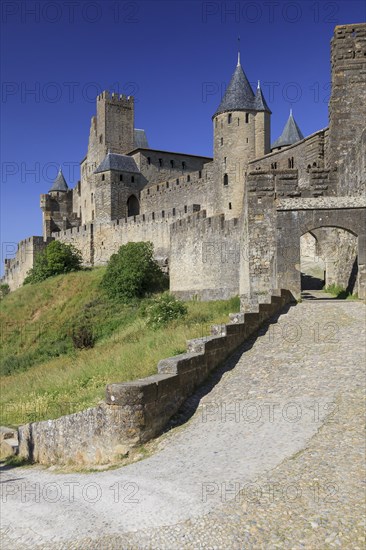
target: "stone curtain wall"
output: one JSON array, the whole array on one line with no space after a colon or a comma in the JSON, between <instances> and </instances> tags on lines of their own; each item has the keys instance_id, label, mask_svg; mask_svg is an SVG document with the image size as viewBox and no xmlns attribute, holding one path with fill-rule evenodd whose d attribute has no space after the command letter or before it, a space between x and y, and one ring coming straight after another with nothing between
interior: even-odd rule
<instances>
[{"instance_id":1,"label":"stone curtain wall","mask_svg":"<svg viewBox=\"0 0 366 550\"><path fill-rule=\"evenodd\" d=\"M239 295L240 238L239 224L237 219L225 220L224 215L206 217L206 212L202 211L194 215L174 223L171 227L170 252L170 290L183 299L189 299L196 296L203 300L214 300L230 298Z\"/></svg>"},{"instance_id":2,"label":"stone curtain wall","mask_svg":"<svg viewBox=\"0 0 366 550\"><path fill-rule=\"evenodd\" d=\"M211 372L225 360L266 322L294 299L288 291L279 291L258 306L257 312L232 315L232 324L213 326L211 336L187 342L187 353L159 361L157 374L146 378L125 383L108 385L106 389L106 402L88 410L52 420L27 424L18 428L20 457L44 464L64 463L90 464L107 463L119 458L122 449L130 448L144 443L161 433L169 420L179 409L185 400L198 388Z\"/></svg>"},{"instance_id":3,"label":"stone curtain wall","mask_svg":"<svg viewBox=\"0 0 366 550\"><path fill-rule=\"evenodd\" d=\"M248 166L248 171L251 172L258 170L264 171L277 170L283 171L289 169L289 160L293 158L293 168L298 170L298 184L300 190L310 189L310 179L312 171L316 171L323 170L325 165L325 156L326 144L328 137L328 128L317 132L307 137L301 141L280 151L273 152L263 157L250 162Z\"/></svg>"},{"instance_id":4,"label":"stone curtain wall","mask_svg":"<svg viewBox=\"0 0 366 550\"><path fill-rule=\"evenodd\" d=\"M22 286L24 280L28 272L33 266L35 256L42 251L43 251L47 244L54 239L50 238L45 242L41 236L33 236L19 242L17 246L17 251L14 258L8 259L5 260L5 267L4 276L0 279L1 284L5 283L9 285L11 291L12 291Z\"/></svg>"},{"instance_id":5,"label":"stone curtain wall","mask_svg":"<svg viewBox=\"0 0 366 550\"><path fill-rule=\"evenodd\" d=\"M195 172L178 176L175 178L149 186L142 190L140 201L142 213L154 213L158 215L163 211L167 211L175 209L175 214L177 218L184 217L185 212L185 208L193 203L200 205L202 210L205 209L210 216L214 214L218 203L217 196L217 190L214 184L215 178L213 163L209 163L200 171Z\"/></svg>"}]
</instances>

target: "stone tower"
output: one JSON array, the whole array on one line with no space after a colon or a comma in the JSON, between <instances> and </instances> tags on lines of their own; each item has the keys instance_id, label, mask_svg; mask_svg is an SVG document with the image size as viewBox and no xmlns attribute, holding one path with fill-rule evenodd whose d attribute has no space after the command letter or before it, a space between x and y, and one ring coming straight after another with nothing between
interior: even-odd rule
<instances>
[{"instance_id":1,"label":"stone tower","mask_svg":"<svg viewBox=\"0 0 366 550\"><path fill-rule=\"evenodd\" d=\"M364 193L365 173L366 140L365 121L366 89L366 28L364 23L336 26L331 44L332 84L332 90L329 107L329 115L328 168L336 171L338 179L338 195L358 195Z\"/></svg>"},{"instance_id":2,"label":"stone tower","mask_svg":"<svg viewBox=\"0 0 366 550\"><path fill-rule=\"evenodd\" d=\"M214 160L218 177L219 192L217 194L219 210L224 212L227 218L238 217L242 211L245 173L248 161L259 157L270 152L270 118L271 112L266 103L259 84L255 95L240 63L240 54L238 54L238 63L225 94L218 108L213 116L214 146Z\"/></svg>"},{"instance_id":3,"label":"stone tower","mask_svg":"<svg viewBox=\"0 0 366 550\"><path fill-rule=\"evenodd\" d=\"M75 226L79 225L79 221L77 217L73 212L73 195L72 190L69 189L61 169L60 168L57 176L48 194L42 194L40 204L43 214L43 237L45 241L51 236L52 232L55 232L68 229Z\"/></svg>"}]
</instances>

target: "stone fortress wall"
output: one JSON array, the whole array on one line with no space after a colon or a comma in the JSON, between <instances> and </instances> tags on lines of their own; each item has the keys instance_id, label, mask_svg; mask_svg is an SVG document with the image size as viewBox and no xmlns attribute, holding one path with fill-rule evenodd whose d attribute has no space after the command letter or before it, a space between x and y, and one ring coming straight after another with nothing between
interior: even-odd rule
<instances>
[{"instance_id":1,"label":"stone fortress wall","mask_svg":"<svg viewBox=\"0 0 366 550\"><path fill-rule=\"evenodd\" d=\"M300 136L282 147L270 147L270 113L259 87L254 95L239 62L223 99L213 118L214 158L154 150L136 143L133 98L103 92L97 99L97 113L91 122L88 151L81 164L81 179L72 191L62 192L57 187L41 197L44 237L33 237L25 255L24 244L20 243L16 258L7 261L3 280L13 289L20 286L37 253L53 238L74 244L82 253L85 265L104 265L120 245L132 241L152 241L156 256L170 270L172 291L183 296L199 295L203 299L215 299L240 293L247 301L282 285L279 278L284 268L301 272L301 259L296 256L301 244L289 241L297 261L290 265L278 258L278 250L289 229L283 221L281 202L288 201L294 211L326 209L346 209L347 197L359 197L361 202L351 207L360 209L366 185L366 112L366 23L336 27L332 43L332 89L329 127L304 138ZM362 273L364 264L364 233L357 217L357 233L344 226L310 228L317 240L317 248L326 267L326 281L344 285L355 264ZM298 285L298 275L292 274L291 285ZM209 261L204 261L209 250L216 250ZM295 231L299 243L302 232Z\"/></svg>"}]
</instances>

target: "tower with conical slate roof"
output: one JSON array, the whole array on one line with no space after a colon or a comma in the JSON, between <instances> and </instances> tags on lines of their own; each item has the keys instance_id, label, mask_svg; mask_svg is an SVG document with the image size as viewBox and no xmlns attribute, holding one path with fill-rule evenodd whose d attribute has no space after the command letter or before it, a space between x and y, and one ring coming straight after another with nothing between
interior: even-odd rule
<instances>
[{"instance_id":1,"label":"tower with conical slate roof","mask_svg":"<svg viewBox=\"0 0 366 550\"><path fill-rule=\"evenodd\" d=\"M293 144L304 139L304 137L292 114L292 108L290 111L289 117L279 138L273 143L271 147L272 151L279 150L283 147L285 147Z\"/></svg>"},{"instance_id":2,"label":"tower with conical slate roof","mask_svg":"<svg viewBox=\"0 0 366 550\"><path fill-rule=\"evenodd\" d=\"M40 204L43 214L43 235L45 241L55 232L67 229L71 227L79 225L80 222L75 213L73 213L73 192L69 189L61 168L60 167L58 174L48 194L41 194L41 204Z\"/></svg>"},{"instance_id":3,"label":"tower with conical slate roof","mask_svg":"<svg viewBox=\"0 0 366 550\"><path fill-rule=\"evenodd\" d=\"M243 204L245 173L248 161L270 152L270 118L271 112L265 100L259 82L255 95L240 63L240 54L238 54L238 62L224 96L218 108L213 116L214 140L214 159L219 186L218 201L218 207L228 218L240 216Z\"/></svg>"}]
</instances>

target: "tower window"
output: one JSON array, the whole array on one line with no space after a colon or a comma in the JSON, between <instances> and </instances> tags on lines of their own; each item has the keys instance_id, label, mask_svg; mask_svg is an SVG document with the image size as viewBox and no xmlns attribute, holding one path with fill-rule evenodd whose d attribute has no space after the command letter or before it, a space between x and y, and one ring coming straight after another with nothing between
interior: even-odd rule
<instances>
[{"instance_id":1,"label":"tower window","mask_svg":"<svg viewBox=\"0 0 366 550\"><path fill-rule=\"evenodd\" d=\"M232 208L232 204L233 203L229 202L229 210L233 209Z\"/></svg>"},{"instance_id":2,"label":"tower window","mask_svg":"<svg viewBox=\"0 0 366 550\"><path fill-rule=\"evenodd\" d=\"M249 113L246 113L245 118L245 122L248 123L249 123Z\"/></svg>"},{"instance_id":3,"label":"tower window","mask_svg":"<svg viewBox=\"0 0 366 550\"><path fill-rule=\"evenodd\" d=\"M232 113L228 114L228 124L231 124L232 120L232 114L230 114Z\"/></svg>"},{"instance_id":4,"label":"tower window","mask_svg":"<svg viewBox=\"0 0 366 550\"><path fill-rule=\"evenodd\" d=\"M150 195L150 189L147 189L147 195Z\"/></svg>"},{"instance_id":5,"label":"tower window","mask_svg":"<svg viewBox=\"0 0 366 550\"><path fill-rule=\"evenodd\" d=\"M184 206L184 213L187 213L187 206Z\"/></svg>"},{"instance_id":6,"label":"tower window","mask_svg":"<svg viewBox=\"0 0 366 550\"><path fill-rule=\"evenodd\" d=\"M237 123L238 127L240 124L240 119L238 116Z\"/></svg>"},{"instance_id":7,"label":"tower window","mask_svg":"<svg viewBox=\"0 0 366 550\"><path fill-rule=\"evenodd\" d=\"M277 162L273 162L272 164L271 162L271 169L277 169Z\"/></svg>"},{"instance_id":8,"label":"tower window","mask_svg":"<svg viewBox=\"0 0 366 550\"><path fill-rule=\"evenodd\" d=\"M186 163L184 160L182 163L182 169L184 170L186 167Z\"/></svg>"},{"instance_id":9,"label":"tower window","mask_svg":"<svg viewBox=\"0 0 366 550\"><path fill-rule=\"evenodd\" d=\"M166 182L166 187L168 190L169 186L169 182Z\"/></svg>"},{"instance_id":10,"label":"tower window","mask_svg":"<svg viewBox=\"0 0 366 550\"><path fill-rule=\"evenodd\" d=\"M119 178L120 181L123 181L123 175L121 174Z\"/></svg>"},{"instance_id":11,"label":"tower window","mask_svg":"<svg viewBox=\"0 0 366 550\"><path fill-rule=\"evenodd\" d=\"M94 210L92 210L92 220L94 220Z\"/></svg>"},{"instance_id":12,"label":"tower window","mask_svg":"<svg viewBox=\"0 0 366 550\"><path fill-rule=\"evenodd\" d=\"M249 141L248 137L247 139L246 137L246 143L250 142Z\"/></svg>"},{"instance_id":13,"label":"tower window","mask_svg":"<svg viewBox=\"0 0 366 550\"><path fill-rule=\"evenodd\" d=\"M221 137L220 142L221 147L222 146L224 142L223 137Z\"/></svg>"},{"instance_id":14,"label":"tower window","mask_svg":"<svg viewBox=\"0 0 366 550\"><path fill-rule=\"evenodd\" d=\"M189 174L187 177L187 182L190 182L191 179Z\"/></svg>"},{"instance_id":15,"label":"tower window","mask_svg":"<svg viewBox=\"0 0 366 550\"><path fill-rule=\"evenodd\" d=\"M147 158L148 165L152 164L151 163L151 159L152 158L148 157Z\"/></svg>"},{"instance_id":16,"label":"tower window","mask_svg":"<svg viewBox=\"0 0 366 550\"><path fill-rule=\"evenodd\" d=\"M227 186L229 182L228 178L228 174L224 174L223 182L224 186Z\"/></svg>"},{"instance_id":17,"label":"tower window","mask_svg":"<svg viewBox=\"0 0 366 550\"><path fill-rule=\"evenodd\" d=\"M95 194L91 193L91 203L93 203L94 195Z\"/></svg>"},{"instance_id":18,"label":"tower window","mask_svg":"<svg viewBox=\"0 0 366 550\"><path fill-rule=\"evenodd\" d=\"M163 209L161 214L162 216L163 219L165 216L165 212Z\"/></svg>"},{"instance_id":19,"label":"tower window","mask_svg":"<svg viewBox=\"0 0 366 550\"><path fill-rule=\"evenodd\" d=\"M174 217L176 214L176 210L174 207L172 212L173 214Z\"/></svg>"},{"instance_id":20,"label":"tower window","mask_svg":"<svg viewBox=\"0 0 366 550\"><path fill-rule=\"evenodd\" d=\"M155 220L155 214L156 213L152 212L152 220Z\"/></svg>"},{"instance_id":21,"label":"tower window","mask_svg":"<svg viewBox=\"0 0 366 550\"><path fill-rule=\"evenodd\" d=\"M160 157L160 159L158 159L159 165L159 167L162 167L163 165L163 161Z\"/></svg>"},{"instance_id":22,"label":"tower window","mask_svg":"<svg viewBox=\"0 0 366 550\"><path fill-rule=\"evenodd\" d=\"M159 185L157 185L157 191L159 191Z\"/></svg>"},{"instance_id":23,"label":"tower window","mask_svg":"<svg viewBox=\"0 0 366 550\"><path fill-rule=\"evenodd\" d=\"M102 174L102 178L101 178L103 182L105 180L105 176L106 175Z\"/></svg>"},{"instance_id":24,"label":"tower window","mask_svg":"<svg viewBox=\"0 0 366 550\"><path fill-rule=\"evenodd\" d=\"M135 180L134 176L131 176L131 183L134 183L135 181Z\"/></svg>"},{"instance_id":25,"label":"tower window","mask_svg":"<svg viewBox=\"0 0 366 550\"><path fill-rule=\"evenodd\" d=\"M227 158L228 157L224 157L224 164L226 167Z\"/></svg>"},{"instance_id":26,"label":"tower window","mask_svg":"<svg viewBox=\"0 0 366 550\"><path fill-rule=\"evenodd\" d=\"M290 157L288 160L288 168L293 168L294 166L294 157Z\"/></svg>"},{"instance_id":27,"label":"tower window","mask_svg":"<svg viewBox=\"0 0 366 550\"><path fill-rule=\"evenodd\" d=\"M103 137L102 133L99 137L99 143L102 143L103 141Z\"/></svg>"},{"instance_id":28,"label":"tower window","mask_svg":"<svg viewBox=\"0 0 366 550\"><path fill-rule=\"evenodd\" d=\"M172 168L174 168L174 160L170 160L171 169Z\"/></svg>"},{"instance_id":29,"label":"tower window","mask_svg":"<svg viewBox=\"0 0 366 550\"><path fill-rule=\"evenodd\" d=\"M198 176L200 180L202 177L202 172L200 169L199 174Z\"/></svg>"},{"instance_id":30,"label":"tower window","mask_svg":"<svg viewBox=\"0 0 366 550\"><path fill-rule=\"evenodd\" d=\"M176 179L176 183L178 186L179 182L179 178Z\"/></svg>"}]
</instances>

